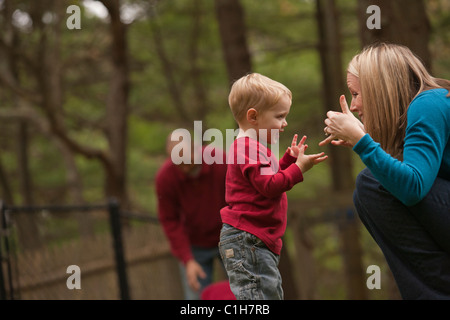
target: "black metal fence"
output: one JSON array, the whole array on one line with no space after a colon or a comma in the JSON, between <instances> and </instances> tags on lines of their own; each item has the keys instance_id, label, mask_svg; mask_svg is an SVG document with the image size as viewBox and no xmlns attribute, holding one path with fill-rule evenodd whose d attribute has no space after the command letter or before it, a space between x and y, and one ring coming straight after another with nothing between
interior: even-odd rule
<instances>
[{"instance_id":1,"label":"black metal fence","mask_svg":"<svg viewBox=\"0 0 450 320\"><path fill-rule=\"evenodd\" d=\"M19 215L25 215L25 221L30 221L31 217L36 217L37 214L46 215L62 215L66 217L69 213L88 214L83 217L96 212L103 212L103 228L106 233L110 233L114 262L116 278L116 285L118 288L118 298L124 300L130 299L130 293L127 272L127 266L125 260L125 252L123 234L123 225L132 221L142 221L154 224L158 223L157 218L147 215L122 211L119 204L115 199L110 199L107 203L96 205L68 206L53 205L47 206L10 206L4 203L0 200L0 219L1 224L0 233L0 299L21 299L20 287L16 285L17 281L17 254L24 250L19 244L17 226L15 223L19 219ZM69 232L58 226L53 228L66 237Z\"/></svg>"},{"instance_id":2,"label":"black metal fence","mask_svg":"<svg viewBox=\"0 0 450 320\"><path fill-rule=\"evenodd\" d=\"M125 211L116 200L111 199L105 203L96 205L70 206L11 206L0 202L0 299L90 299L126 299L170 300L183 298L178 261L170 254L170 247L156 216ZM385 290L378 295L384 299L397 295L388 268L379 250L368 241L360 242L359 227L354 211L344 204L341 210L337 210L338 204L320 207L314 202L308 207L305 201L298 203L290 201L289 223L294 251L292 260L294 279L291 284L297 288L299 299L316 299L320 291L335 287L353 293L362 287L363 297L373 295L365 287L363 258L384 268L384 287L393 289ZM67 285L67 266L78 265L83 272L83 290L70 290ZM329 270L325 262L342 258L342 268ZM339 245L330 246L328 238L335 239L337 233ZM315 247L320 248L321 261L314 256ZM37 233L43 239L33 239ZM34 218L39 220L30 223Z\"/></svg>"}]
</instances>

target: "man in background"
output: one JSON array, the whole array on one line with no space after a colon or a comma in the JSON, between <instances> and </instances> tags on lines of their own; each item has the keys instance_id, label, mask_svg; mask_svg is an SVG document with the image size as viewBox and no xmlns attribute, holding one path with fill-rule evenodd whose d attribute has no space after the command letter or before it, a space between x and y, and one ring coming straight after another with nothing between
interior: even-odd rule
<instances>
[{"instance_id":1,"label":"man in background","mask_svg":"<svg viewBox=\"0 0 450 320\"><path fill-rule=\"evenodd\" d=\"M226 153L216 147L210 155L216 159L223 159L222 163L205 164L203 156L204 147L197 151L202 153L202 164L194 164L195 149L191 143L172 141L171 134L167 137L166 150L168 158L157 172L156 179L156 189L158 205L158 216L170 245L172 254L179 260L185 299L190 300L199 299L202 290L212 282L214 261L217 256L221 262L218 246L221 227L220 209L226 206L225 197ZM171 157L172 151L176 145L182 153L189 149L191 154L190 160L180 164L174 164Z\"/></svg>"}]
</instances>

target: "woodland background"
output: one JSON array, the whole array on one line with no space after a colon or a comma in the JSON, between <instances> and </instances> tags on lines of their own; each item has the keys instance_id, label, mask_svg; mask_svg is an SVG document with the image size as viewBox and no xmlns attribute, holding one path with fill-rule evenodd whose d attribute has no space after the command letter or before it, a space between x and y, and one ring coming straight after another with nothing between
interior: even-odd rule
<instances>
[{"instance_id":1,"label":"woodland background","mask_svg":"<svg viewBox=\"0 0 450 320\"><path fill-rule=\"evenodd\" d=\"M281 138L280 147L288 145L294 133L308 136L309 153L324 151L330 156L328 160L307 173L306 180L287 193L293 210L314 219L341 202L350 203L356 175L364 166L349 149L332 147L321 149L316 144L323 139L323 122L327 110L339 110L338 97L343 93L351 100L345 84L345 69L348 62L363 46L377 40L384 40L407 45L421 57L434 76L450 79L450 0L121 0L80 1L52 0L0 0L0 200L9 205L92 204L115 196L126 209L156 216L154 175L165 158L165 141L168 134L177 127L192 130L194 120L203 120L203 129L217 128L223 131L236 126L226 101L232 81L249 72L259 72L285 84L293 93L293 103L288 120L289 125ZM364 228L355 223L353 232L346 236L324 224L309 231L309 243L315 247L314 256L320 263L323 273L344 269L342 257L349 250L372 252L382 262L382 256ZM38 248L43 241L41 229L43 218L29 216L20 223L29 237L22 239L24 247ZM366 22L370 15L365 10L373 3L381 8L381 29L368 30ZM68 30L66 22L71 15L65 11L72 3L81 7L81 29ZM324 287L318 296L322 298L344 297L343 289ZM293 253L298 243L287 229L288 247ZM82 233L92 232L88 223L83 223ZM381 298L391 297L390 293L380 293ZM371 262L363 261L364 270ZM346 268L350 279L353 271Z\"/></svg>"}]
</instances>

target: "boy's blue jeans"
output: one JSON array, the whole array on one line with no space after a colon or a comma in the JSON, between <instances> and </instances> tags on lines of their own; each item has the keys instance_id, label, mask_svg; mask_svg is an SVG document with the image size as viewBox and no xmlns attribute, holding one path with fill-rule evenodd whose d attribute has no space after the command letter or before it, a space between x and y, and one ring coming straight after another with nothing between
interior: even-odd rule
<instances>
[{"instance_id":1,"label":"boy's blue jeans","mask_svg":"<svg viewBox=\"0 0 450 320\"><path fill-rule=\"evenodd\" d=\"M227 224L223 224L220 236L219 249L220 254L229 278L230 286L231 290L238 300L283 300L282 282L281 275L278 269L279 256L270 251L264 243L257 237L247 232L235 228Z\"/></svg>"},{"instance_id":2,"label":"boy's blue jeans","mask_svg":"<svg viewBox=\"0 0 450 320\"><path fill-rule=\"evenodd\" d=\"M353 200L359 216L366 227L383 252L396 281L403 299L436 299L450 300L450 181L437 178L431 190L422 201L411 207L407 207L398 200L377 181L367 167L358 175Z\"/></svg>"}]
</instances>

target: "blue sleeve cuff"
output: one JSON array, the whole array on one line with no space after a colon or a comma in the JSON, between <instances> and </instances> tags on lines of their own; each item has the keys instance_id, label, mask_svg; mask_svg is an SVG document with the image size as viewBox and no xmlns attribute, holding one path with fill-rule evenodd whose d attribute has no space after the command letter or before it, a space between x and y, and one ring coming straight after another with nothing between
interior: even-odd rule
<instances>
[{"instance_id":1,"label":"blue sleeve cuff","mask_svg":"<svg viewBox=\"0 0 450 320\"><path fill-rule=\"evenodd\" d=\"M359 155L364 151L369 144L373 142L373 140L367 132L354 146L354 147L351 149Z\"/></svg>"}]
</instances>

